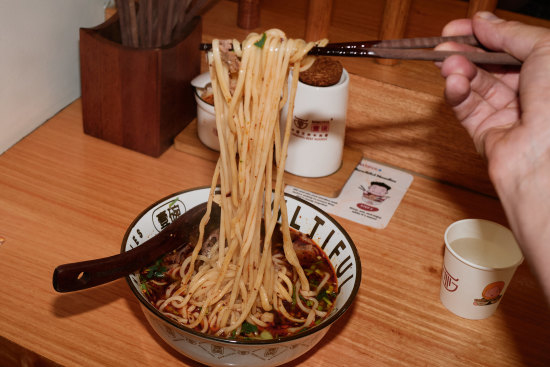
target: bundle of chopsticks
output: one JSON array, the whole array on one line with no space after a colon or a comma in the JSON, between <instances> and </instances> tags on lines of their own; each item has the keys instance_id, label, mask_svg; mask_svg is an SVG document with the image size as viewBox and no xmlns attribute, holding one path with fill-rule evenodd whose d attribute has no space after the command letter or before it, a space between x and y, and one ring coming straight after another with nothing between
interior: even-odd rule
<instances>
[{"instance_id":1,"label":"bundle of chopsticks","mask_svg":"<svg viewBox=\"0 0 550 367\"><path fill-rule=\"evenodd\" d=\"M194 17L200 15L217 0L116 0L116 7L120 22L122 44L129 47L142 48L161 47L170 43L181 35Z\"/></svg>"}]
</instances>

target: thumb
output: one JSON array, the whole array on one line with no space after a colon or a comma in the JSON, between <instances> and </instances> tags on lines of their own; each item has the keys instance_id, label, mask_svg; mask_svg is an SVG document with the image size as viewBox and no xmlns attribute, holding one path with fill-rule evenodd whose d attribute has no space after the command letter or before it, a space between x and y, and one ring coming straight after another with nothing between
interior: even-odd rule
<instances>
[{"instance_id":1,"label":"thumb","mask_svg":"<svg viewBox=\"0 0 550 367\"><path fill-rule=\"evenodd\" d=\"M504 51L523 61L542 43L546 43L547 47L549 46L550 34L550 30L545 28L528 25L514 21L506 21L489 12L479 12L474 15L472 25L474 34L483 45L488 48L497 51Z\"/></svg>"}]
</instances>

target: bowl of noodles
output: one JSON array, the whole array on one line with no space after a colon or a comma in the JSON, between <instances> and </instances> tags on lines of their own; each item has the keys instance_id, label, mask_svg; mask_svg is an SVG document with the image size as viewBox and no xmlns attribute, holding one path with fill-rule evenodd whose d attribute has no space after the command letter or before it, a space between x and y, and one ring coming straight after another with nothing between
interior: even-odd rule
<instances>
[{"instance_id":1,"label":"bowl of noodles","mask_svg":"<svg viewBox=\"0 0 550 367\"><path fill-rule=\"evenodd\" d=\"M299 72L314 63L307 51L316 45L324 45L326 40L315 43L289 38L280 30L272 29L260 34L252 33L242 42L213 39L208 61L220 155L213 173L211 186L176 193L153 204L138 216L127 231L121 250L126 252L156 234L189 209L206 202L206 210L199 223L193 226L193 240L127 277L128 284L138 299L149 323L164 341L186 356L210 366L273 366L285 363L308 351L326 334L330 327L352 304L361 281L361 265L354 243L344 229L332 218L314 205L284 193L284 171L293 117L293 108ZM289 111L281 117L281 109L287 102Z\"/></svg>"},{"instance_id":2,"label":"bowl of noodles","mask_svg":"<svg viewBox=\"0 0 550 367\"><path fill-rule=\"evenodd\" d=\"M181 272L182 266L190 266L174 252L166 255L150 266L130 275L126 279L153 330L170 346L187 357L210 366L276 366L294 359L310 350L327 332L332 324L350 308L358 290L361 279L361 263L353 241L337 221L317 207L294 196L285 195L287 209L293 244L309 284L309 291L304 291L296 270L285 259L282 236L274 233L269 260L272 269L265 272L268 281L262 284L256 300L251 307L250 313L237 328L221 333L220 321L228 325L237 322L244 306L248 285L244 279L231 307L232 281L238 276L235 267L229 266L227 279L214 290L216 279L208 277L208 269L218 277L220 254L212 242L219 241L219 233L209 234L202 240L210 246L203 246L196 260L194 274L189 283L189 288L194 288L197 296L186 299L185 292L178 293L185 271ZM178 216L191 208L208 200L211 188L205 187L175 193L156 202L143 211L128 228L122 244L122 251L127 251L155 235ZM202 303L213 291L222 294L218 303L213 302L202 321L195 326L191 325L200 316ZM244 264L240 278L253 279L253 266ZM262 305L261 297L266 295L272 300L277 299L271 306Z\"/></svg>"}]
</instances>

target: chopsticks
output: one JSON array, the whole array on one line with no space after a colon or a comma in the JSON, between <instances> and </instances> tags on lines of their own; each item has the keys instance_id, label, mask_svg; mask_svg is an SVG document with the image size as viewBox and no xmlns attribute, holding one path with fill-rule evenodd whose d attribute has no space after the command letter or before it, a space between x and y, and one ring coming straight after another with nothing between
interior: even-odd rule
<instances>
[{"instance_id":1,"label":"chopsticks","mask_svg":"<svg viewBox=\"0 0 550 367\"><path fill-rule=\"evenodd\" d=\"M120 22L122 45L137 48L159 47L164 46L170 43L181 35L194 17L200 15L218 0L139 0L137 5L137 0L115 0Z\"/></svg>"},{"instance_id":2,"label":"chopsticks","mask_svg":"<svg viewBox=\"0 0 550 367\"><path fill-rule=\"evenodd\" d=\"M328 56L359 57L434 61L444 61L448 56L459 54L464 56L474 63L479 64L507 65L514 66L521 65L521 61L506 53L500 52L493 52L473 51L469 52L428 50L427 48L432 48L444 42L455 42L479 47L480 45L475 37L470 35L464 36L438 37L426 37L390 40L360 41L356 42L330 43L323 47L315 47L310 50L309 55ZM201 50L206 51L211 49L211 44L201 44Z\"/></svg>"}]
</instances>

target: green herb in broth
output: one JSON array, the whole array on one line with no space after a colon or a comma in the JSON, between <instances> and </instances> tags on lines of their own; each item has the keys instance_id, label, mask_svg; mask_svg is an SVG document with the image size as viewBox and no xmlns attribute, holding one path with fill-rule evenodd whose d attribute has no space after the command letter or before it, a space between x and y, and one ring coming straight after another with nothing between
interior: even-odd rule
<instances>
[{"instance_id":1,"label":"green herb in broth","mask_svg":"<svg viewBox=\"0 0 550 367\"><path fill-rule=\"evenodd\" d=\"M292 288L291 301L282 301L285 308L292 317L298 319L303 319L307 316L301 308L299 303L309 308L315 307L320 313L328 315L333 307L337 294L337 285L335 272L331 264L317 244L307 236L291 229L291 236L295 249L306 248L308 252L298 257L307 277L311 290L316 290L323 281L325 283L313 299L308 299L298 292L295 283ZM171 271L179 267L185 256L174 251L159 259L152 265L141 270L140 275L142 293L157 309L166 297L166 289L170 287L178 288L181 282L181 278L178 271ZM294 322L277 312L273 312L273 320L265 327L245 321L239 329L233 331L227 338L243 340L265 340L283 337L305 331L321 323L324 317L317 317L310 325L306 326L302 323ZM272 249L273 253L282 252L282 238L274 236ZM164 313L179 315L178 310L171 305L167 305L164 309ZM293 281L297 281L297 275L293 274ZM200 307L195 308L200 312ZM207 309L207 314L211 311Z\"/></svg>"},{"instance_id":2,"label":"green herb in broth","mask_svg":"<svg viewBox=\"0 0 550 367\"><path fill-rule=\"evenodd\" d=\"M242 325L241 328L241 333L246 335L251 334L258 332L258 328L257 326L252 324L245 321Z\"/></svg>"},{"instance_id":3,"label":"green herb in broth","mask_svg":"<svg viewBox=\"0 0 550 367\"><path fill-rule=\"evenodd\" d=\"M162 258L156 261L156 263L145 270L145 275L147 279L158 278L163 278L164 274L167 270L167 268L166 267L162 265Z\"/></svg>"}]
</instances>

